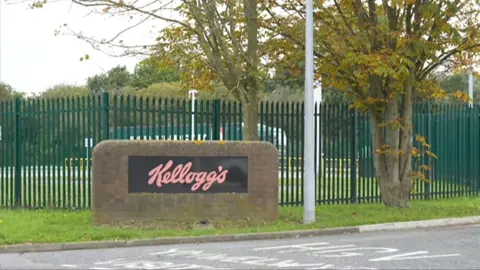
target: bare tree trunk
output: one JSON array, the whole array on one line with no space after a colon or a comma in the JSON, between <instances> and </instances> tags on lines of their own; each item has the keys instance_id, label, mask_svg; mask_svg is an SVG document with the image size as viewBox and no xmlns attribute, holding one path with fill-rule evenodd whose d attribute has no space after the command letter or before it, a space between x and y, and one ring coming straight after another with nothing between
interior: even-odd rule
<instances>
[{"instance_id":1,"label":"bare tree trunk","mask_svg":"<svg viewBox=\"0 0 480 270\"><path fill-rule=\"evenodd\" d=\"M389 104L386 110L384 119L377 114L371 114L371 129L373 137L373 143L374 149L381 149L385 152L374 153L374 163L376 174L376 179L380 190L382 202L387 206L407 208L410 204L410 196L412 179L411 155L412 141L411 136L406 136L411 133L411 126L405 126L402 132L398 129L394 129L389 125L386 127L379 127L380 124L395 118L399 108L394 104ZM400 140L400 133L402 133L402 140ZM387 149L381 147L389 145Z\"/></svg>"},{"instance_id":2,"label":"bare tree trunk","mask_svg":"<svg viewBox=\"0 0 480 270\"><path fill-rule=\"evenodd\" d=\"M411 97L412 89L406 83L406 92L401 100L393 99L385 107L384 112L378 112L375 107L370 108L371 131L372 133L374 151L374 165L376 174L376 178L380 191L382 202L387 206L401 207L404 208L409 207L411 190L412 176L411 154L413 145L412 118L412 108ZM379 80L380 79L372 77L370 82L373 91L380 97L385 90ZM396 128L392 125L394 121L403 121L402 128ZM387 124L383 126L380 124Z\"/></svg>"},{"instance_id":3,"label":"bare tree trunk","mask_svg":"<svg viewBox=\"0 0 480 270\"><path fill-rule=\"evenodd\" d=\"M256 76L258 71L258 18L257 12L258 0L244 0L244 14L246 19L247 29L247 38L248 42L246 54L246 77L244 83L245 92L244 93L245 98L244 107L244 121L245 125L244 132L244 140L258 140L258 127L257 129L258 121L258 85Z\"/></svg>"},{"instance_id":4,"label":"bare tree trunk","mask_svg":"<svg viewBox=\"0 0 480 270\"><path fill-rule=\"evenodd\" d=\"M243 104L244 131L244 140L250 141L254 141L258 140L258 98L255 91L252 95L249 91L249 97Z\"/></svg>"}]
</instances>

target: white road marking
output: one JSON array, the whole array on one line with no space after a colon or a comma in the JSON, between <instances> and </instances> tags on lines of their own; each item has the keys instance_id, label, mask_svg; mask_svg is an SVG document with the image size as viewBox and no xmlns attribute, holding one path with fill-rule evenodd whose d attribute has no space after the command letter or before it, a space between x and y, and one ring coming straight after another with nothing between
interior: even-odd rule
<instances>
[{"instance_id":1,"label":"white road marking","mask_svg":"<svg viewBox=\"0 0 480 270\"><path fill-rule=\"evenodd\" d=\"M272 258L268 258L252 256L253 257L243 257L242 259L243 263L251 265L257 265L259 266L266 265L266 262L276 261L278 259Z\"/></svg>"},{"instance_id":2,"label":"white road marking","mask_svg":"<svg viewBox=\"0 0 480 270\"><path fill-rule=\"evenodd\" d=\"M375 251L372 253L390 253L399 252L399 250L394 248L378 247L358 247L353 244L351 244L332 246L327 242L321 242L317 243L300 244L290 245L274 246L255 248L251 251L260 251L264 250L269 251L276 251L276 253L308 252L306 253L316 257L333 258L338 258L359 256L363 256L365 255L363 251ZM370 259L371 262L380 261L398 260L419 259L439 258L459 256L462 255L457 253L451 254L429 255L423 255L430 253L427 251L418 251L415 252L393 255L377 258ZM420 256L413 256L415 255L422 255Z\"/></svg>"},{"instance_id":3,"label":"white road marking","mask_svg":"<svg viewBox=\"0 0 480 270\"><path fill-rule=\"evenodd\" d=\"M346 266L347 267L339 268L335 268L335 270L377 270L377 268L366 267Z\"/></svg>"},{"instance_id":4,"label":"white road marking","mask_svg":"<svg viewBox=\"0 0 480 270\"><path fill-rule=\"evenodd\" d=\"M462 255L457 253L451 254L430 255L414 256L415 255L427 254L430 252L426 251L418 251L416 252L406 253L394 255L387 256L379 258L372 259L368 260L372 262L383 261L406 260L415 259L417 259L439 258L450 257L460 256Z\"/></svg>"},{"instance_id":5,"label":"white road marking","mask_svg":"<svg viewBox=\"0 0 480 270\"><path fill-rule=\"evenodd\" d=\"M311 253L314 254L321 251L326 250L338 249L347 248L355 247L357 245L350 244L348 245L331 246L322 247L313 249L308 249L315 252ZM279 251L278 253L280 253Z\"/></svg>"},{"instance_id":6,"label":"white road marking","mask_svg":"<svg viewBox=\"0 0 480 270\"><path fill-rule=\"evenodd\" d=\"M327 242L320 242L318 243L299 244L293 245L275 246L267 247L255 248L251 250L255 251L266 250L286 249L297 249L300 251L316 250L314 249L316 248L311 248L311 246L315 247L316 246L320 246L329 245L329 243Z\"/></svg>"},{"instance_id":7,"label":"white road marking","mask_svg":"<svg viewBox=\"0 0 480 270\"><path fill-rule=\"evenodd\" d=\"M123 268L128 269L219 269L209 266L203 265L182 263L178 263L163 261L150 261L146 260L134 261L124 261L124 259L116 259L111 261L103 262L98 262L94 264L100 265L104 265L108 264L113 268L101 267L94 267L89 269L96 270L106 270Z\"/></svg>"},{"instance_id":8,"label":"white road marking","mask_svg":"<svg viewBox=\"0 0 480 270\"><path fill-rule=\"evenodd\" d=\"M350 252L353 251L376 251L373 253L391 253L396 252L399 250L398 249L379 247L357 247L355 248L348 248L329 250L316 251L312 253L313 256L317 256L333 258L338 258L349 257L360 256L364 255L364 253L358 252ZM329 255L326 253L341 253L339 254L331 254ZM323 254L327 254L327 255L323 255Z\"/></svg>"},{"instance_id":9,"label":"white road marking","mask_svg":"<svg viewBox=\"0 0 480 270\"><path fill-rule=\"evenodd\" d=\"M101 262L96 262L93 264L97 265L112 264L120 261L124 261L126 259L124 258L119 258L117 259L112 260Z\"/></svg>"},{"instance_id":10,"label":"white road marking","mask_svg":"<svg viewBox=\"0 0 480 270\"><path fill-rule=\"evenodd\" d=\"M164 251L150 253L150 255L162 257L176 257L181 256L188 259L208 260L220 262L233 263L280 268L299 268L320 269L339 269L335 265L322 263L300 263L293 260L282 260L278 258L272 258L256 256L232 256L221 253L205 253L199 250L188 250L171 249ZM331 248L345 247L343 246L336 246ZM305 248L304 246L299 248ZM310 250L313 248L307 248Z\"/></svg>"},{"instance_id":11,"label":"white road marking","mask_svg":"<svg viewBox=\"0 0 480 270\"><path fill-rule=\"evenodd\" d=\"M66 264L62 264L61 267L70 268L77 268L77 265Z\"/></svg>"},{"instance_id":12,"label":"white road marking","mask_svg":"<svg viewBox=\"0 0 480 270\"><path fill-rule=\"evenodd\" d=\"M328 269L337 269L333 266L335 265L330 264L326 264L323 266L319 267L305 268L308 270L313 270Z\"/></svg>"},{"instance_id":13,"label":"white road marking","mask_svg":"<svg viewBox=\"0 0 480 270\"><path fill-rule=\"evenodd\" d=\"M220 269L202 265L184 263L183 260L187 259L213 261L217 263L231 263L273 268L301 268L313 270L328 269L350 269L375 270L376 268L370 267L354 266L343 266L332 264L325 262L300 262L278 258L259 256L237 256L221 253L206 252L202 250L184 250L176 248L155 252L149 254L159 258L178 257L183 258L182 262L175 263L163 260L159 261L126 261L122 258L94 263L100 267L91 268L97 270L107 270L111 268L103 268L103 266L112 266L113 268L140 269ZM252 249L252 251L272 251L275 253L306 252L309 256L329 258L343 258L361 256L365 256L367 252L371 254L385 254L380 257L370 259L365 261L374 262L400 260L437 258L460 256L462 254L431 254L427 251L419 251L399 254L399 250L395 248L381 247L360 247L353 244L335 245L331 245L327 242L277 246L261 247ZM397 253L386 256L386 253Z\"/></svg>"},{"instance_id":14,"label":"white road marking","mask_svg":"<svg viewBox=\"0 0 480 270\"><path fill-rule=\"evenodd\" d=\"M283 261L272 264L267 265L267 266L272 267L284 268L291 267L295 268L314 267L318 267L325 266L325 263L320 263L304 264L300 264L296 262L293 260L287 260Z\"/></svg>"}]
</instances>

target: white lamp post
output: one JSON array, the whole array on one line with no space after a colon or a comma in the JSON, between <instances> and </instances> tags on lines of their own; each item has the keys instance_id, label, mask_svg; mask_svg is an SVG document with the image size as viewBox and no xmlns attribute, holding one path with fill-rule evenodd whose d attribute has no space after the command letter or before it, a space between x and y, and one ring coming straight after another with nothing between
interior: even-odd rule
<instances>
[{"instance_id":1,"label":"white lamp post","mask_svg":"<svg viewBox=\"0 0 480 270\"><path fill-rule=\"evenodd\" d=\"M192 89L193 90L189 90L188 94L191 101L191 109L192 107L191 116L191 140L194 140L195 134L195 105L196 95L198 94L198 90Z\"/></svg>"},{"instance_id":2,"label":"white lamp post","mask_svg":"<svg viewBox=\"0 0 480 270\"><path fill-rule=\"evenodd\" d=\"M315 177L314 146L315 142L314 131L315 133L314 124L314 82L313 78L314 68L313 59L314 61L313 48L313 26L314 22L313 17L313 0L306 0L306 22L305 59L306 63L305 72L305 105L304 150L304 223L308 224L315 222Z\"/></svg>"}]
</instances>

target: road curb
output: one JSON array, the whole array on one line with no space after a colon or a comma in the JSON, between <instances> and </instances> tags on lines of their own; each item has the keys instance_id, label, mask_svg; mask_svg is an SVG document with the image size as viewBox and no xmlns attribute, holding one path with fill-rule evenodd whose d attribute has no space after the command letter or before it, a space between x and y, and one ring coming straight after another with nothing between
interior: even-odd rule
<instances>
[{"instance_id":1,"label":"road curb","mask_svg":"<svg viewBox=\"0 0 480 270\"><path fill-rule=\"evenodd\" d=\"M91 249L134 247L160 245L205 243L243 241L280 239L345 234L381 231L393 231L410 229L460 226L480 224L480 216L471 216L473 217L452 218L429 220L388 223L335 228L307 230L242 234L215 235L180 237L168 237L152 239L126 240L89 242L60 243L46 244L22 244L3 246L0 247L0 253L17 253L40 252L48 252L74 250Z\"/></svg>"},{"instance_id":2,"label":"road curb","mask_svg":"<svg viewBox=\"0 0 480 270\"><path fill-rule=\"evenodd\" d=\"M387 223L367 225L363 225L357 226L360 233L364 232L387 231L392 231L409 229L426 228L444 227L455 226L462 226L469 225L480 224L480 216L470 216L472 217L452 218L439 219L427 220L415 221L401 222Z\"/></svg>"}]
</instances>

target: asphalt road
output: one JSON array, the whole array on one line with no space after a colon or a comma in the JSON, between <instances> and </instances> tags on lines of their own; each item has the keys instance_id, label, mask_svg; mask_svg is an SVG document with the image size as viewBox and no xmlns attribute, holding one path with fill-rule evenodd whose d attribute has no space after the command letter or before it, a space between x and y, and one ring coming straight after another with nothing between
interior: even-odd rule
<instances>
[{"instance_id":1,"label":"asphalt road","mask_svg":"<svg viewBox=\"0 0 480 270\"><path fill-rule=\"evenodd\" d=\"M100 270L117 269L265 269L461 269L480 269L480 259L478 259L480 248L480 226L392 232L383 232L278 240L178 245L113 249L70 251L43 253L0 254L0 269L96 269Z\"/></svg>"}]
</instances>

